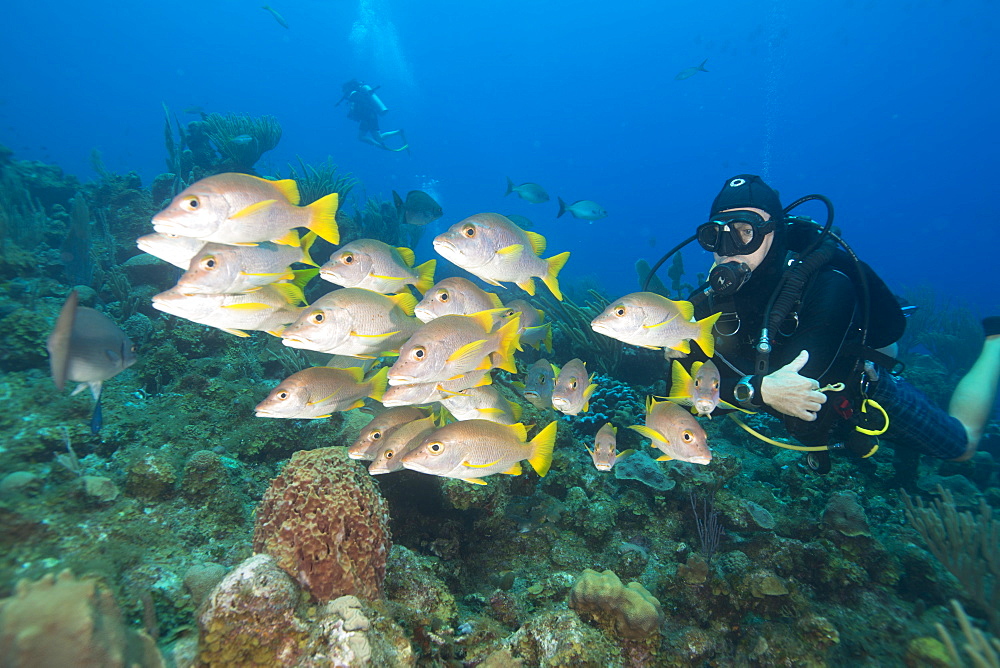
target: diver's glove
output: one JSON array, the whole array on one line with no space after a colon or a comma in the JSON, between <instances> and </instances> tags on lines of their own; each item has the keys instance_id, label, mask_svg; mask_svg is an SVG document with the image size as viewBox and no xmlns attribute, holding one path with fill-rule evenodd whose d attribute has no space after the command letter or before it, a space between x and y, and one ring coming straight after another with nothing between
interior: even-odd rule
<instances>
[{"instance_id":1,"label":"diver's glove","mask_svg":"<svg viewBox=\"0 0 1000 668\"><path fill-rule=\"evenodd\" d=\"M821 406L827 399L826 395L819 391L820 386L817 380L801 376L799 372L809 359L809 351L803 350L792 362L761 379L761 397L764 402L781 413L808 421L815 421Z\"/></svg>"}]
</instances>

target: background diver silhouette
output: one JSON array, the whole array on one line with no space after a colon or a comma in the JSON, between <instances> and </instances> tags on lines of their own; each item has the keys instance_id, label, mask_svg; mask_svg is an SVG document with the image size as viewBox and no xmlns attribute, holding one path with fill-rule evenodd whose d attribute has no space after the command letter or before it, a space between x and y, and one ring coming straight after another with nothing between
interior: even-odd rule
<instances>
[{"instance_id":1,"label":"background diver silhouette","mask_svg":"<svg viewBox=\"0 0 1000 668\"><path fill-rule=\"evenodd\" d=\"M342 85L342 97L335 106L346 100L349 106L348 118L359 122L358 136L359 140L385 150L397 152L405 150L409 153L409 147L403 129L381 131L379 127L379 116L388 112L388 108L376 94L378 87L372 87L356 79L352 79ZM385 139L398 135L403 144L397 148L391 148L386 144Z\"/></svg>"}]
</instances>

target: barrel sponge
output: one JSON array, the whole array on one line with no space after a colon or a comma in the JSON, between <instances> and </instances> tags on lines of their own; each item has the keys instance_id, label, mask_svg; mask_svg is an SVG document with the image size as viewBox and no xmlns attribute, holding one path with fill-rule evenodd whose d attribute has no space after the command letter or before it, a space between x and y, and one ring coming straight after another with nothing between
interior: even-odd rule
<instances>
[{"instance_id":1,"label":"barrel sponge","mask_svg":"<svg viewBox=\"0 0 1000 668\"><path fill-rule=\"evenodd\" d=\"M631 582L625 587L614 572L606 569L602 574L586 568L571 590L569 606L579 614L590 616L602 626L610 628L622 638L633 640L644 639L656 633L663 618L663 613L659 601L637 582Z\"/></svg>"},{"instance_id":2,"label":"barrel sponge","mask_svg":"<svg viewBox=\"0 0 1000 668\"><path fill-rule=\"evenodd\" d=\"M37 582L19 581L12 597L0 601L0 664L14 666L78 666L84 668L138 666L163 667L163 660L152 639L143 633L127 630L119 607L111 591L97 579L87 578L77 579L68 569L56 576L49 574Z\"/></svg>"},{"instance_id":3,"label":"barrel sponge","mask_svg":"<svg viewBox=\"0 0 1000 668\"><path fill-rule=\"evenodd\" d=\"M295 453L264 495L258 509L253 541L254 552L270 554L281 569L295 579L318 601L325 602L347 594L368 600L381 599L388 555L391 545L387 505L369 474L346 456L346 449L330 447Z\"/></svg>"}]
</instances>

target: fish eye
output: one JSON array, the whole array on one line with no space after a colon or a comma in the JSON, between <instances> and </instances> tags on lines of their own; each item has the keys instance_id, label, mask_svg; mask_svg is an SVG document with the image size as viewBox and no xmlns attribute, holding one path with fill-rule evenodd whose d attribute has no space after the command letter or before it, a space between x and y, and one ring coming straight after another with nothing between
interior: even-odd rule
<instances>
[{"instance_id":1,"label":"fish eye","mask_svg":"<svg viewBox=\"0 0 1000 668\"><path fill-rule=\"evenodd\" d=\"M575 390L577 388L577 384L578 384L576 379L574 379L570 381L569 386L571 390Z\"/></svg>"},{"instance_id":2,"label":"fish eye","mask_svg":"<svg viewBox=\"0 0 1000 668\"><path fill-rule=\"evenodd\" d=\"M196 197L189 197L181 202L181 206L189 211L193 211L198 209L200 205L200 200Z\"/></svg>"},{"instance_id":3,"label":"fish eye","mask_svg":"<svg viewBox=\"0 0 1000 668\"><path fill-rule=\"evenodd\" d=\"M341 261L345 264L352 264L354 261L354 257L352 254L348 253L342 256Z\"/></svg>"},{"instance_id":4,"label":"fish eye","mask_svg":"<svg viewBox=\"0 0 1000 668\"><path fill-rule=\"evenodd\" d=\"M130 347L130 351L134 353L137 352L138 348L138 346L134 344Z\"/></svg>"},{"instance_id":5,"label":"fish eye","mask_svg":"<svg viewBox=\"0 0 1000 668\"><path fill-rule=\"evenodd\" d=\"M712 389L715 390L719 389L720 385L720 381L716 379L712 381Z\"/></svg>"},{"instance_id":6,"label":"fish eye","mask_svg":"<svg viewBox=\"0 0 1000 668\"><path fill-rule=\"evenodd\" d=\"M280 400L284 400L287 399L289 395L287 391L283 391L279 393L275 396Z\"/></svg>"},{"instance_id":7,"label":"fish eye","mask_svg":"<svg viewBox=\"0 0 1000 668\"><path fill-rule=\"evenodd\" d=\"M316 324L319 324L325 321L325 316L322 310L314 313L309 316L309 320Z\"/></svg>"},{"instance_id":8,"label":"fish eye","mask_svg":"<svg viewBox=\"0 0 1000 668\"><path fill-rule=\"evenodd\" d=\"M433 442L427 445L427 450L433 454L440 454L444 449L443 443L437 442Z\"/></svg>"},{"instance_id":9,"label":"fish eye","mask_svg":"<svg viewBox=\"0 0 1000 668\"><path fill-rule=\"evenodd\" d=\"M504 313L504 317L511 317L515 315L516 311L513 309L509 309Z\"/></svg>"},{"instance_id":10,"label":"fish eye","mask_svg":"<svg viewBox=\"0 0 1000 668\"><path fill-rule=\"evenodd\" d=\"M200 264L203 269L211 270L217 267L217 262L214 256L206 256L201 260Z\"/></svg>"},{"instance_id":11,"label":"fish eye","mask_svg":"<svg viewBox=\"0 0 1000 668\"><path fill-rule=\"evenodd\" d=\"M695 378L694 381L694 387L696 388L700 388L701 384L701 378Z\"/></svg>"},{"instance_id":12,"label":"fish eye","mask_svg":"<svg viewBox=\"0 0 1000 668\"><path fill-rule=\"evenodd\" d=\"M416 346L411 350L410 356L414 359L418 360L423 360L426 356L426 349L421 346Z\"/></svg>"},{"instance_id":13,"label":"fish eye","mask_svg":"<svg viewBox=\"0 0 1000 668\"><path fill-rule=\"evenodd\" d=\"M475 237L476 233L476 228L472 225L467 225L463 227L462 232L466 237L470 238Z\"/></svg>"},{"instance_id":14,"label":"fish eye","mask_svg":"<svg viewBox=\"0 0 1000 668\"><path fill-rule=\"evenodd\" d=\"M386 450L383 455L388 459L392 459L394 456L394 451L390 450Z\"/></svg>"},{"instance_id":15,"label":"fish eye","mask_svg":"<svg viewBox=\"0 0 1000 668\"><path fill-rule=\"evenodd\" d=\"M693 441L694 439L693 433L689 430L684 430L682 434L682 438L684 442L689 443Z\"/></svg>"},{"instance_id":16,"label":"fish eye","mask_svg":"<svg viewBox=\"0 0 1000 668\"><path fill-rule=\"evenodd\" d=\"M376 440L381 439L382 435L381 431L375 431L371 433L371 438L372 440Z\"/></svg>"},{"instance_id":17,"label":"fish eye","mask_svg":"<svg viewBox=\"0 0 1000 668\"><path fill-rule=\"evenodd\" d=\"M625 316L626 310L624 306L619 306L614 309L614 314L619 317Z\"/></svg>"},{"instance_id":18,"label":"fish eye","mask_svg":"<svg viewBox=\"0 0 1000 668\"><path fill-rule=\"evenodd\" d=\"M438 299L442 302L446 302L448 301L450 297L448 292L446 291L442 291L439 295Z\"/></svg>"}]
</instances>

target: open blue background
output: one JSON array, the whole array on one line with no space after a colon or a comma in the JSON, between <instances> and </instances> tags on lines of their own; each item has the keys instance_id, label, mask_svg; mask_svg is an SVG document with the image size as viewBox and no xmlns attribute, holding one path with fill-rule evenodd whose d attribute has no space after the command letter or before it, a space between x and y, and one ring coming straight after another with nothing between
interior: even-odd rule
<instances>
[{"instance_id":1,"label":"open blue background","mask_svg":"<svg viewBox=\"0 0 1000 668\"><path fill-rule=\"evenodd\" d=\"M211 111L277 115L285 131L280 145L257 165L267 175L297 157L318 162L328 157L360 178L370 196L426 186L440 197L446 213L435 230L479 211L527 214L549 241L549 252L573 251L563 280L593 277L612 295L635 290L634 259L655 259L704 220L709 204L726 177L739 172L759 172L781 191L785 202L815 191L832 197L845 238L898 290L926 284L984 313L998 312L995 245L997 116L998 7L988 0L701 2L425 2L277 0L275 7L291 26L286 30L255 1L143 3L45 2L8 4L0 61L0 139L22 159L43 159L85 179L94 178L88 157L96 146L111 171L138 171L146 184L165 168L162 102L176 112L195 104ZM383 88L379 92L390 108L382 128L406 127L413 155L387 153L359 143L343 106L334 109L342 82L354 76ZM611 215L592 224L556 214L555 197L598 200ZM505 177L543 184L554 200L540 206L503 196ZM689 273L707 267L709 259L694 249L685 254ZM707 72L677 82L675 74L708 58ZM430 257L429 233L418 249L418 259Z\"/></svg>"}]
</instances>

